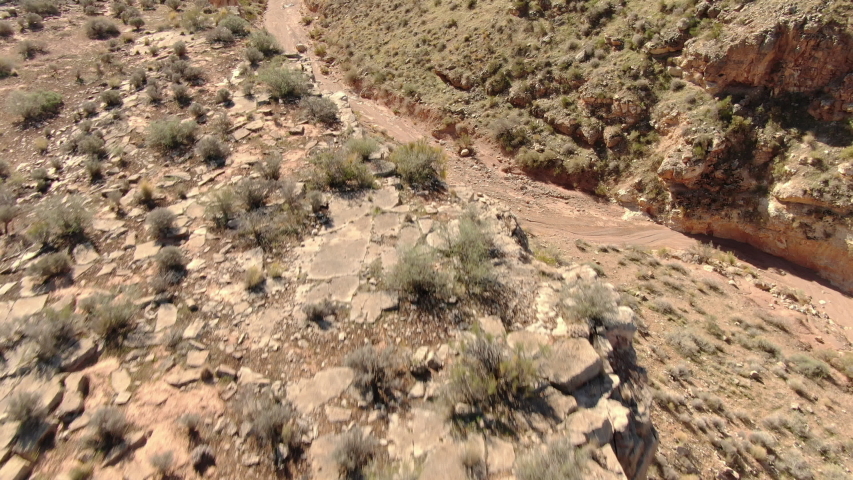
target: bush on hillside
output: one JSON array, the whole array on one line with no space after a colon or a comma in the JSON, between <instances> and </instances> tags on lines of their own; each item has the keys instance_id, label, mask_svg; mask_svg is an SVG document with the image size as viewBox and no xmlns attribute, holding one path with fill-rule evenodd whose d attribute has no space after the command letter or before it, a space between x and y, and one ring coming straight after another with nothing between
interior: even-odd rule
<instances>
[{"instance_id":1,"label":"bush on hillside","mask_svg":"<svg viewBox=\"0 0 853 480\"><path fill-rule=\"evenodd\" d=\"M148 145L165 153L171 152L175 150L193 145L195 141L195 133L197 129L197 123L191 120L183 121L179 119L169 119L165 120L152 122L149 128L148 137Z\"/></svg>"},{"instance_id":2,"label":"bush on hillside","mask_svg":"<svg viewBox=\"0 0 853 480\"><path fill-rule=\"evenodd\" d=\"M18 91L13 91L7 98L6 106L9 113L22 118L24 122L31 122L48 118L57 115L63 106L62 96L58 93L50 91L36 91L32 92Z\"/></svg>"},{"instance_id":3,"label":"bush on hillside","mask_svg":"<svg viewBox=\"0 0 853 480\"><path fill-rule=\"evenodd\" d=\"M89 20L85 23L84 28L87 37L91 39L102 40L112 38L118 36L120 32L116 24L112 21L103 17L97 17Z\"/></svg>"},{"instance_id":4,"label":"bush on hillside","mask_svg":"<svg viewBox=\"0 0 853 480\"><path fill-rule=\"evenodd\" d=\"M326 151L314 155L309 161L314 166L309 183L315 188L320 189L329 188L339 190L356 190L374 187L374 177L369 168L356 155L348 155L341 151Z\"/></svg>"},{"instance_id":5,"label":"bush on hillside","mask_svg":"<svg viewBox=\"0 0 853 480\"><path fill-rule=\"evenodd\" d=\"M425 141L421 140L400 146L391 153L390 160L397 165L397 170L403 181L415 188L429 189L436 187L444 176L446 160L444 153L439 148L428 145Z\"/></svg>"},{"instance_id":6,"label":"bush on hillside","mask_svg":"<svg viewBox=\"0 0 853 480\"><path fill-rule=\"evenodd\" d=\"M300 71L292 70L288 68L267 67L261 70L258 74L258 79L263 83L267 85L271 97L283 100L292 99L297 99L306 94L308 90L307 79Z\"/></svg>"}]
</instances>

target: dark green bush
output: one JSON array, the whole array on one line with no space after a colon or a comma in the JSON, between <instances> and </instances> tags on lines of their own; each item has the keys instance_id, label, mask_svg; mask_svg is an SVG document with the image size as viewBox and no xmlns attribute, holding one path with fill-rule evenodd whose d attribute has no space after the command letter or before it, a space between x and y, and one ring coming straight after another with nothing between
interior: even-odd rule
<instances>
[{"instance_id":1,"label":"dark green bush","mask_svg":"<svg viewBox=\"0 0 853 480\"><path fill-rule=\"evenodd\" d=\"M95 300L90 308L89 319L93 332L105 341L108 347L117 347L123 344L127 336L130 332L133 326L131 320L136 311L136 307L128 301L113 302L108 296L95 299Z\"/></svg>"},{"instance_id":2,"label":"dark green bush","mask_svg":"<svg viewBox=\"0 0 853 480\"><path fill-rule=\"evenodd\" d=\"M6 78L12 75L14 71L15 66L15 62L11 58L5 57L0 57L0 79Z\"/></svg>"},{"instance_id":3,"label":"dark green bush","mask_svg":"<svg viewBox=\"0 0 853 480\"><path fill-rule=\"evenodd\" d=\"M286 68L268 67L261 70L258 74L258 79L268 87L270 95L274 98L285 100L299 98L306 94L308 90L307 80L302 72Z\"/></svg>"},{"instance_id":4,"label":"dark green bush","mask_svg":"<svg viewBox=\"0 0 853 480\"><path fill-rule=\"evenodd\" d=\"M0 21L0 38L8 38L14 36L14 26L10 22L4 21Z\"/></svg>"},{"instance_id":5,"label":"dark green bush","mask_svg":"<svg viewBox=\"0 0 853 480\"><path fill-rule=\"evenodd\" d=\"M24 11L37 14L44 16L59 15L60 11L58 4L52 0L23 0L20 5Z\"/></svg>"},{"instance_id":6,"label":"dark green bush","mask_svg":"<svg viewBox=\"0 0 853 480\"><path fill-rule=\"evenodd\" d=\"M234 15L228 15L219 20L218 26L228 29L233 35L242 37L249 34L250 26L249 22L238 16Z\"/></svg>"},{"instance_id":7,"label":"dark green bush","mask_svg":"<svg viewBox=\"0 0 853 480\"><path fill-rule=\"evenodd\" d=\"M206 38L209 43L217 43L227 45L234 44L235 38L232 32L228 29L224 27L216 27L206 34Z\"/></svg>"},{"instance_id":8,"label":"dark green bush","mask_svg":"<svg viewBox=\"0 0 853 480\"><path fill-rule=\"evenodd\" d=\"M27 232L28 236L34 241L44 245L56 246L76 243L85 239L85 232L91 224L91 216L84 206L81 197L72 196L64 202L58 196L39 203L33 215L34 219Z\"/></svg>"},{"instance_id":9,"label":"dark green bush","mask_svg":"<svg viewBox=\"0 0 853 480\"><path fill-rule=\"evenodd\" d=\"M30 122L45 119L54 116L58 114L63 105L62 96L58 93L50 91L36 91L32 92L14 91L7 98L7 110L12 114L20 117L26 122Z\"/></svg>"},{"instance_id":10,"label":"dark green bush","mask_svg":"<svg viewBox=\"0 0 853 480\"><path fill-rule=\"evenodd\" d=\"M379 443L373 436L364 434L360 427L355 427L343 435L333 453L333 459L338 465L340 474L343 479L358 479L363 478L365 470L379 452Z\"/></svg>"},{"instance_id":11,"label":"dark green bush","mask_svg":"<svg viewBox=\"0 0 853 480\"><path fill-rule=\"evenodd\" d=\"M470 294L480 294L495 287L498 282L491 261L494 244L490 235L472 211L460 218L458 235L449 239L448 246L446 254L454 260L457 279L463 288Z\"/></svg>"},{"instance_id":12,"label":"dark green bush","mask_svg":"<svg viewBox=\"0 0 853 480\"><path fill-rule=\"evenodd\" d=\"M263 53L256 48L249 46L244 51L244 58L253 66L257 65L266 58Z\"/></svg>"},{"instance_id":13,"label":"dark green bush","mask_svg":"<svg viewBox=\"0 0 853 480\"><path fill-rule=\"evenodd\" d=\"M71 257L66 253L60 252L46 254L33 263L29 268L29 273L34 276L40 279L41 283L45 283L53 278L66 275L71 272L73 263Z\"/></svg>"},{"instance_id":14,"label":"dark green bush","mask_svg":"<svg viewBox=\"0 0 853 480\"><path fill-rule=\"evenodd\" d=\"M206 215L214 224L217 228L225 228L228 223L236 218L238 212L236 207L237 199L232 189L228 188L222 188L211 193L206 207Z\"/></svg>"},{"instance_id":15,"label":"dark green bush","mask_svg":"<svg viewBox=\"0 0 853 480\"><path fill-rule=\"evenodd\" d=\"M360 392L367 401L384 405L390 405L396 401L395 392L402 387L402 376L404 372L393 348L387 348L379 352L371 345L367 345L350 353L344 360L345 365L353 369L355 373L353 384Z\"/></svg>"},{"instance_id":16,"label":"dark green bush","mask_svg":"<svg viewBox=\"0 0 853 480\"><path fill-rule=\"evenodd\" d=\"M309 120L326 125L332 125L338 122L338 108L332 100L324 97L312 97L304 97L300 102L300 107L302 108Z\"/></svg>"},{"instance_id":17,"label":"dark green bush","mask_svg":"<svg viewBox=\"0 0 853 480\"><path fill-rule=\"evenodd\" d=\"M265 30L253 32L249 39L249 46L261 52L266 57L270 57L281 53L282 49L280 45L273 35Z\"/></svg>"},{"instance_id":18,"label":"dark green bush","mask_svg":"<svg viewBox=\"0 0 853 480\"><path fill-rule=\"evenodd\" d=\"M403 181L415 188L434 188L445 175L446 158L444 154L439 148L430 146L426 141L421 140L400 146L393 151L389 159L397 165L397 170Z\"/></svg>"},{"instance_id":19,"label":"dark green bush","mask_svg":"<svg viewBox=\"0 0 853 480\"><path fill-rule=\"evenodd\" d=\"M216 136L210 135L206 135L200 139L196 146L196 152L199 157L206 162L218 165L223 165L230 152L227 143L226 143Z\"/></svg>"},{"instance_id":20,"label":"dark green bush","mask_svg":"<svg viewBox=\"0 0 853 480\"><path fill-rule=\"evenodd\" d=\"M40 41L26 40L22 40L18 45L17 50L21 57L25 59L33 59L36 55L46 53L47 51L46 44Z\"/></svg>"},{"instance_id":21,"label":"dark green bush","mask_svg":"<svg viewBox=\"0 0 853 480\"><path fill-rule=\"evenodd\" d=\"M353 138L347 141L346 146L346 150L350 153L356 154L361 160L367 160L371 155L379 150L379 144L375 139L368 137L361 138Z\"/></svg>"},{"instance_id":22,"label":"dark green bush","mask_svg":"<svg viewBox=\"0 0 853 480\"><path fill-rule=\"evenodd\" d=\"M118 36L120 32L116 24L107 18L101 17L89 19L83 27L88 38L93 39L102 40L112 38Z\"/></svg>"},{"instance_id":23,"label":"dark green bush","mask_svg":"<svg viewBox=\"0 0 853 480\"><path fill-rule=\"evenodd\" d=\"M101 407L93 413L89 421L89 427L90 433L87 439L87 443L96 450L104 453L108 453L114 448L123 444L131 426L127 420L125 415L119 408L106 406L107 407Z\"/></svg>"},{"instance_id":24,"label":"dark green bush","mask_svg":"<svg viewBox=\"0 0 853 480\"><path fill-rule=\"evenodd\" d=\"M170 237L174 230L174 222L176 217L174 213L165 208L156 208L148 214L146 221L154 238L161 241Z\"/></svg>"},{"instance_id":25,"label":"dark green bush","mask_svg":"<svg viewBox=\"0 0 853 480\"><path fill-rule=\"evenodd\" d=\"M385 284L392 290L408 295L416 301L431 300L441 300L449 294L450 277L438 268L439 258L434 250L425 246L416 246L402 253L399 261L390 272L385 280Z\"/></svg>"},{"instance_id":26,"label":"dark green bush","mask_svg":"<svg viewBox=\"0 0 853 480\"><path fill-rule=\"evenodd\" d=\"M464 346L463 354L453 368L448 392L452 401L464 403L476 409L477 413L494 415L511 420L512 411L533 397L537 376L533 360L518 351L511 351L501 342L483 335L479 335Z\"/></svg>"},{"instance_id":27,"label":"dark green bush","mask_svg":"<svg viewBox=\"0 0 853 480\"><path fill-rule=\"evenodd\" d=\"M356 155L347 155L341 151L326 151L314 155L309 161L313 166L310 182L313 187L319 189L330 188L340 190L355 190L374 187L374 177L369 168Z\"/></svg>"},{"instance_id":28,"label":"dark green bush","mask_svg":"<svg viewBox=\"0 0 853 480\"><path fill-rule=\"evenodd\" d=\"M120 93L116 90L107 90L101 94L101 99L104 103L107 108L112 108L117 107L122 105L122 97Z\"/></svg>"},{"instance_id":29,"label":"dark green bush","mask_svg":"<svg viewBox=\"0 0 853 480\"><path fill-rule=\"evenodd\" d=\"M77 332L79 327L77 318L70 309L57 311L51 308L47 308L41 312L29 318L25 331L26 336L32 340L36 347L36 356L39 361L45 364L51 364L65 351L73 346L76 341Z\"/></svg>"},{"instance_id":30,"label":"dark green bush","mask_svg":"<svg viewBox=\"0 0 853 480\"><path fill-rule=\"evenodd\" d=\"M167 153L183 147L188 147L194 144L197 127L196 122L190 120L186 121L182 121L178 119L167 119L169 120L156 121L152 122L149 128L148 137L148 145L153 148L158 149Z\"/></svg>"}]
</instances>

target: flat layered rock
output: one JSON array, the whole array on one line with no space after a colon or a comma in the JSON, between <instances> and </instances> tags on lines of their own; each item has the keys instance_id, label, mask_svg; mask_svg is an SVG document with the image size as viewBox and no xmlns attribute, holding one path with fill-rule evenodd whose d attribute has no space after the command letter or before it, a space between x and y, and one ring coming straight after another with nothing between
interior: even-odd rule
<instances>
[{"instance_id":1,"label":"flat layered rock","mask_svg":"<svg viewBox=\"0 0 853 480\"><path fill-rule=\"evenodd\" d=\"M301 414L307 414L332 399L343 393L350 385L354 378L354 371L347 367L334 367L318 372L313 378L300 380L292 389L288 389L288 398Z\"/></svg>"},{"instance_id":2,"label":"flat layered rock","mask_svg":"<svg viewBox=\"0 0 853 480\"><path fill-rule=\"evenodd\" d=\"M567 338L557 341L551 348L548 354L539 361L540 374L556 388L565 393L570 393L603 372L603 361L586 339Z\"/></svg>"}]
</instances>

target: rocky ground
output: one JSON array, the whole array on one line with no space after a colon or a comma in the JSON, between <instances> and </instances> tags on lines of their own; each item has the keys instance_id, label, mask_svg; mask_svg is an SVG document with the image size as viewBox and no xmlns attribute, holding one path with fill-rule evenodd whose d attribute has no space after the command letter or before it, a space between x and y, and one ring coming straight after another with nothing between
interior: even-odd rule
<instances>
[{"instance_id":1,"label":"rocky ground","mask_svg":"<svg viewBox=\"0 0 853 480\"><path fill-rule=\"evenodd\" d=\"M85 39L83 5L67 4L40 29L19 31L4 43L9 53L25 40L45 41L46 54L16 64L17 75L0 80L4 91L50 89L62 92L62 113L27 124L6 111L2 144L9 168L4 175L4 214L11 217L2 245L2 382L0 386L0 478L268 478L287 475L315 478L547 478L548 469L564 468L582 478L772 477L843 478L849 475L849 361L847 329L814 299L711 247L696 245L677 251L574 241L558 250L530 239L506 204L470 187L414 189L392 162L399 147L358 121L345 94L312 89L303 96L330 100L338 120L327 125L312 119L308 105L275 99L265 85L244 89L266 65L311 72L310 60L289 48L254 68L244 62L242 47L255 45L253 36L219 44L208 35L226 13L202 7L178 3L140 8L146 28L121 27L122 43ZM353 161L371 171L372 188L335 190L316 183L318 153L367 137L379 140L369 154ZM166 151L156 148L151 124L174 116L198 121L197 144ZM192 100L182 105L168 96L158 103L132 77L141 68L147 85L186 85ZM419 276L442 280L413 290L398 287L403 265L419 265L413 251L429 259ZM210 159L201 148L207 137L226 144L225 153ZM242 205L253 185L270 186L255 208ZM234 213L222 219L225 191L235 191ZM460 245L483 246L472 264ZM185 43L184 65L175 63L177 41ZM104 92L118 92L121 102L109 106ZM231 101L217 100L221 89L230 92ZM87 141L102 147L84 152Z\"/></svg>"}]
</instances>

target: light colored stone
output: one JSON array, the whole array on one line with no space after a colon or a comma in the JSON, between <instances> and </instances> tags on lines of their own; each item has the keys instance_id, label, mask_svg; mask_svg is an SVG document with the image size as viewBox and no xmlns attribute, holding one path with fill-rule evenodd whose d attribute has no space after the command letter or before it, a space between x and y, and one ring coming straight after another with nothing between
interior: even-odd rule
<instances>
[{"instance_id":1,"label":"light colored stone","mask_svg":"<svg viewBox=\"0 0 853 480\"><path fill-rule=\"evenodd\" d=\"M568 432L570 441L573 445L578 446L594 441L599 445L603 445L609 443L612 438L613 430L611 423L606 413L597 408L580 410L569 416L566 421L566 431Z\"/></svg>"},{"instance_id":2,"label":"light colored stone","mask_svg":"<svg viewBox=\"0 0 853 480\"><path fill-rule=\"evenodd\" d=\"M132 381L130 376L125 369L119 369L111 373L110 377L111 385L113 389L116 393L120 393L126 391L130 386Z\"/></svg>"},{"instance_id":3,"label":"light colored stone","mask_svg":"<svg viewBox=\"0 0 853 480\"><path fill-rule=\"evenodd\" d=\"M340 435L323 435L314 440L308 452L308 458L311 469L311 478L314 480L340 480L338 465L334 458L334 452L337 447L340 440Z\"/></svg>"},{"instance_id":4,"label":"light colored stone","mask_svg":"<svg viewBox=\"0 0 853 480\"><path fill-rule=\"evenodd\" d=\"M515 451L512 443L497 437L489 437L486 443L486 447L488 451L487 459L488 471L493 475L503 475L511 472L516 458Z\"/></svg>"},{"instance_id":5,"label":"light colored stone","mask_svg":"<svg viewBox=\"0 0 853 480\"><path fill-rule=\"evenodd\" d=\"M270 385L270 380L262 375L258 373L253 371L247 367L241 367L237 374L238 383L241 385Z\"/></svg>"},{"instance_id":6,"label":"light colored stone","mask_svg":"<svg viewBox=\"0 0 853 480\"><path fill-rule=\"evenodd\" d=\"M135 246L133 261L143 260L154 256L160 251L161 247L154 241L143 243Z\"/></svg>"},{"instance_id":7,"label":"light colored stone","mask_svg":"<svg viewBox=\"0 0 853 480\"><path fill-rule=\"evenodd\" d=\"M389 443L389 453L393 458L404 459L421 456L433 450L445 440L450 438L450 428L438 412L421 408L414 408L408 414L408 419L399 418L401 414L395 414L390 417L387 436Z\"/></svg>"},{"instance_id":8,"label":"light colored stone","mask_svg":"<svg viewBox=\"0 0 853 480\"><path fill-rule=\"evenodd\" d=\"M526 331L516 331L508 334L507 339L508 346L513 349L520 349L529 354L535 354L539 352L542 347L548 344L548 336L543 334Z\"/></svg>"},{"instance_id":9,"label":"light colored stone","mask_svg":"<svg viewBox=\"0 0 853 480\"><path fill-rule=\"evenodd\" d=\"M288 389L287 396L301 414L308 414L319 406L324 404L331 399L337 397L349 387L354 377L354 373L352 369L345 367L333 367L319 372L311 379L301 379L292 389Z\"/></svg>"},{"instance_id":10,"label":"light colored stone","mask_svg":"<svg viewBox=\"0 0 853 480\"><path fill-rule=\"evenodd\" d=\"M30 462L14 454L0 470L0 480L23 480L29 477L33 467Z\"/></svg>"},{"instance_id":11,"label":"light colored stone","mask_svg":"<svg viewBox=\"0 0 853 480\"><path fill-rule=\"evenodd\" d=\"M186 366L193 368L198 368L203 366L207 361L209 354L207 350L192 350L187 353Z\"/></svg>"},{"instance_id":12,"label":"light colored stone","mask_svg":"<svg viewBox=\"0 0 853 480\"><path fill-rule=\"evenodd\" d=\"M15 301L11 308L10 312L8 314L9 319L23 318L38 312L44 307L48 297L46 294L25 298L21 298Z\"/></svg>"},{"instance_id":13,"label":"light colored stone","mask_svg":"<svg viewBox=\"0 0 853 480\"><path fill-rule=\"evenodd\" d=\"M157 312L157 318L155 332L161 332L174 326L177 321L178 309L174 304L168 303L160 306Z\"/></svg>"},{"instance_id":14,"label":"light colored stone","mask_svg":"<svg viewBox=\"0 0 853 480\"><path fill-rule=\"evenodd\" d=\"M351 410L346 408L331 406L327 405L325 408L325 413L327 418L329 422L334 423L341 423L348 422L351 417Z\"/></svg>"},{"instance_id":15,"label":"light colored stone","mask_svg":"<svg viewBox=\"0 0 853 480\"><path fill-rule=\"evenodd\" d=\"M479 327L482 332L494 338L499 339L503 338L506 333L503 323L499 317L492 315L478 318Z\"/></svg>"},{"instance_id":16,"label":"light colored stone","mask_svg":"<svg viewBox=\"0 0 853 480\"><path fill-rule=\"evenodd\" d=\"M397 308L399 304L398 297L394 294L383 291L371 292L363 291L357 293L352 300L352 306L350 312L350 320L359 323L374 323L379 317L383 311L392 310Z\"/></svg>"},{"instance_id":17,"label":"light colored stone","mask_svg":"<svg viewBox=\"0 0 853 480\"><path fill-rule=\"evenodd\" d=\"M164 381L171 386L178 388L188 385L200 380L202 371L199 369L186 369L186 370L176 367L168 375L164 377Z\"/></svg>"},{"instance_id":18,"label":"light colored stone","mask_svg":"<svg viewBox=\"0 0 853 480\"><path fill-rule=\"evenodd\" d=\"M370 217L364 217L346 228L329 235L321 249L317 252L307 269L308 278L314 280L324 280L347 275L356 275L360 270L366 253L369 237Z\"/></svg>"},{"instance_id":19,"label":"light colored stone","mask_svg":"<svg viewBox=\"0 0 853 480\"><path fill-rule=\"evenodd\" d=\"M566 338L558 341L553 345L547 355L540 359L539 364L540 373L556 388L565 393L570 393L603 372L603 363L601 359L586 339Z\"/></svg>"},{"instance_id":20,"label":"light colored stone","mask_svg":"<svg viewBox=\"0 0 853 480\"><path fill-rule=\"evenodd\" d=\"M73 252L73 256L75 261L78 265L82 265L91 263L97 260L100 256L90 244L79 244L74 248Z\"/></svg>"}]
</instances>

